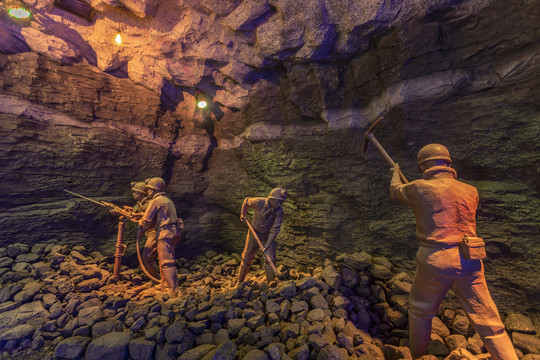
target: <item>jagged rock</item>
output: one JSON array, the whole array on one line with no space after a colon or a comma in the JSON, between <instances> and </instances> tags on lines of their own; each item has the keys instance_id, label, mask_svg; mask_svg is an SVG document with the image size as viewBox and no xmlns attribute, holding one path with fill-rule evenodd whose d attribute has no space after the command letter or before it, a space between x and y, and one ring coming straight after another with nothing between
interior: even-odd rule
<instances>
[{"instance_id":1,"label":"jagged rock","mask_svg":"<svg viewBox=\"0 0 540 360\"><path fill-rule=\"evenodd\" d=\"M385 345L383 350L385 358L389 360L410 359L412 360L412 357L409 348L405 347L398 347L390 345Z\"/></svg>"},{"instance_id":2,"label":"jagged rock","mask_svg":"<svg viewBox=\"0 0 540 360\"><path fill-rule=\"evenodd\" d=\"M266 353L258 349L252 349L254 350L250 350L243 358L245 360L268 360Z\"/></svg>"},{"instance_id":3,"label":"jagged rock","mask_svg":"<svg viewBox=\"0 0 540 360\"><path fill-rule=\"evenodd\" d=\"M512 335L512 341L515 348L521 351L525 354L530 354L528 353L536 354L540 354L540 339L533 335L520 333L515 331Z\"/></svg>"},{"instance_id":4,"label":"jagged rock","mask_svg":"<svg viewBox=\"0 0 540 360\"><path fill-rule=\"evenodd\" d=\"M36 254L30 253L25 253L17 256L16 257L15 261L18 263L33 263L40 259L40 256Z\"/></svg>"},{"instance_id":5,"label":"jagged rock","mask_svg":"<svg viewBox=\"0 0 540 360\"><path fill-rule=\"evenodd\" d=\"M527 354L520 358L522 360L540 360L540 354Z\"/></svg>"},{"instance_id":6,"label":"jagged rock","mask_svg":"<svg viewBox=\"0 0 540 360\"><path fill-rule=\"evenodd\" d=\"M101 284L100 280L96 278L92 278L87 280L82 281L79 283L77 285L78 290L82 292L89 292L98 288Z\"/></svg>"},{"instance_id":7,"label":"jagged rock","mask_svg":"<svg viewBox=\"0 0 540 360\"><path fill-rule=\"evenodd\" d=\"M79 324L84 325L91 326L98 321L104 318L103 317L103 316L100 306L93 306L79 310L78 317Z\"/></svg>"},{"instance_id":8,"label":"jagged rock","mask_svg":"<svg viewBox=\"0 0 540 360\"><path fill-rule=\"evenodd\" d=\"M446 345L442 337L432 332L428 347L428 352L436 356L444 356L449 355L450 351Z\"/></svg>"},{"instance_id":9,"label":"jagged rock","mask_svg":"<svg viewBox=\"0 0 540 360\"><path fill-rule=\"evenodd\" d=\"M290 298L296 295L297 293L296 286L294 282L295 281L291 281L284 283L279 289L279 295L285 297Z\"/></svg>"},{"instance_id":10,"label":"jagged rock","mask_svg":"<svg viewBox=\"0 0 540 360\"><path fill-rule=\"evenodd\" d=\"M4 287L0 289L0 303L3 303L12 300L15 295L16 294L22 291L22 286L19 284L12 284Z\"/></svg>"},{"instance_id":11,"label":"jagged rock","mask_svg":"<svg viewBox=\"0 0 540 360\"><path fill-rule=\"evenodd\" d=\"M521 314L515 313L510 313L504 322L506 330L510 332L514 332L514 331L522 333L531 334L535 334L535 329L531 319Z\"/></svg>"},{"instance_id":12,"label":"jagged rock","mask_svg":"<svg viewBox=\"0 0 540 360\"><path fill-rule=\"evenodd\" d=\"M451 352L459 348L463 348L466 349L467 347L467 339L462 335L457 334L453 334L445 338L445 342Z\"/></svg>"},{"instance_id":13,"label":"jagged rock","mask_svg":"<svg viewBox=\"0 0 540 360\"><path fill-rule=\"evenodd\" d=\"M270 300L266 302L265 307L266 313L272 313L276 314L280 312L280 303L279 305L276 301Z\"/></svg>"},{"instance_id":14,"label":"jagged rock","mask_svg":"<svg viewBox=\"0 0 540 360\"><path fill-rule=\"evenodd\" d=\"M344 263L349 266L358 271L362 271L366 269L371 266L373 260L372 256L364 252L359 253L357 252L352 254L344 254L343 259Z\"/></svg>"},{"instance_id":15,"label":"jagged rock","mask_svg":"<svg viewBox=\"0 0 540 360\"><path fill-rule=\"evenodd\" d=\"M329 265L324 268L321 274L322 277L326 284L330 286L335 289L339 289L342 285L343 284L343 280L341 276L333 267Z\"/></svg>"},{"instance_id":16,"label":"jagged rock","mask_svg":"<svg viewBox=\"0 0 540 360\"><path fill-rule=\"evenodd\" d=\"M6 268L11 266L15 261L10 257L1 257L0 260L0 268Z\"/></svg>"},{"instance_id":17,"label":"jagged rock","mask_svg":"<svg viewBox=\"0 0 540 360\"><path fill-rule=\"evenodd\" d=\"M102 321L94 324L92 327L91 334L92 332L92 338L96 339L106 334L111 332L115 329L115 325L113 322L109 321Z\"/></svg>"},{"instance_id":18,"label":"jagged rock","mask_svg":"<svg viewBox=\"0 0 540 360\"><path fill-rule=\"evenodd\" d=\"M460 315L456 315L453 321L452 327L453 333L461 335L466 336L468 335L469 327L469 320L466 316Z\"/></svg>"},{"instance_id":19,"label":"jagged rock","mask_svg":"<svg viewBox=\"0 0 540 360\"><path fill-rule=\"evenodd\" d=\"M474 360L478 359L466 350L461 348L453 351L444 359L447 360L464 360L462 359L470 360Z\"/></svg>"},{"instance_id":20,"label":"jagged rock","mask_svg":"<svg viewBox=\"0 0 540 360\"><path fill-rule=\"evenodd\" d=\"M189 350L178 357L178 360L197 360L201 359L209 352L216 348L216 346L211 344L203 344L205 345L201 345Z\"/></svg>"},{"instance_id":21,"label":"jagged rock","mask_svg":"<svg viewBox=\"0 0 540 360\"><path fill-rule=\"evenodd\" d=\"M303 278L296 282L296 286L297 286L299 290L303 291L308 289L311 288L316 285L316 280L312 277L303 277Z\"/></svg>"},{"instance_id":22,"label":"jagged rock","mask_svg":"<svg viewBox=\"0 0 540 360\"><path fill-rule=\"evenodd\" d=\"M119 360L124 360L128 358L129 352L128 348L131 337L131 333L125 332L112 332L95 339L89 344L85 354L86 359L91 360L100 360L104 359Z\"/></svg>"},{"instance_id":23,"label":"jagged rock","mask_svg":"<svg viewBox=\"0 0 540 360\"><path fill-rule=\"evenodd\" d=\"M7 255L12 258L15 258L20 255L29 253L30 249L28 245L27 244L19 243L15 243L13 244L9 244L7 247Z\"/></svg>"},{"instance_id":24,"label":"jagged rock","mask_svg":"<svg viewBox=\"0 0 540 360\"><path fill-rule=\"evenodd\" d=\"M230 319L227 324L227 326L231 334L231 335L236 336L239 334L240 330L244 327L246 323L246 319L242 318L238 319Z\"/></svg>"},{"instance_id":25,"label":"jagged rock","mask_svg":"<svg viewBox=\"0 0 540 360\"><path fill-rule=\"evenodd\" d=\"M316 360L346 360L347 358L346 354L345 354L336 346L331 344L326 346L317 354Z\"/></svg>"},{"instance_id":26,"label":"jagged rock","mask_svg":"<svg viewBox=\"0 0 540 360\"><path fill-rule=\"evenodd\" d=\"M11 329L6 330L0 333L0 342L7 342L13 340L19 342L27 338L31 338L35 331L35 327L27 324L19 325Z\"/></svg>"},{"instance_id":27,"label":"jagged rock","mask_svg":"<svg viewBox=\"0 0 540 360\"><path fill-rule=\"evenodd\" d=\"M54 354L56 359L65 360L72 360L81 359L85 351L88 344L90 343L91 339L86 337L80 337L76 336L74 337L69 337L63 340L55 346Z\"/></svg>"},{"instance_id":28,"label":"jagged rock","mask_svg":"<svg viewBox=\"0 0 540 360\"><path fill-rule=\"evenodd\" d=\"M50 313L43 307L43 303L40 301L35 301L33 302L24 304L17 308L0 314L0 332L1 332L7 329L13 328L18 325L26 324L31 325L39 325L44 323Z\"/></svg>"},{"instance_id":29,"label":"jagged rock","mask_svg":"<svg viewBox=\"0 0 540 360\"><path fill-rule=\"evenodd\" d=\"M329 308L327 300L320 294L317 294L311 298L310 303L312 307L320 309L327 309Z\"/></svg>"},{"instance_id":30,"label":"jagged rock","mask_svg":"<svg viewBox=\"0 0 540 360\"><path fill-rule=\"evenodd\" d=\"M389 280L392 276L392 274L391 270L387 267L383 265L378 264L374 264L370 267L369 271L372 276L377 279L385 280Z\"/></svg>"},{"instance_id":31,"label":"jagged rock","mask_svg":"<svg viewBox=\"0 0 540 360\"><path fill-rule=\"evenodd\" d=\"M435 316L432 320L432 332L433 332L438 335L442 338L446 338L446 337L450 336L450 331L442 321L440 318L436 317Z\"/></svg>"}]
</instances>

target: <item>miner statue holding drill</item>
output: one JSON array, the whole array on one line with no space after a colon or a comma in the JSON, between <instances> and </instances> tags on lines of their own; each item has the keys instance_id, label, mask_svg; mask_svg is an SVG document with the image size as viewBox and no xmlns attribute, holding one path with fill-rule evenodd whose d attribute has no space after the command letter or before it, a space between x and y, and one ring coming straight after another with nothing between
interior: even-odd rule
<instances>
[{"instance_id":1,"label":"miner statue holding drill","mask_svg":"<svg viewBox=\"0 0 540 360\"><path fill-rule=\"evenodd\" d=\"M151 228L155 229L157 242L157 252L161 277L162 285L170 290L168 292L171 297L178 297L179 290L177 269L175 263L175 247L179 240L183 229L183 225L182 220L178 218L175 206L165 193L165 183L163 179L156 177L149 180L146 185L147 194L150 200L142 218L139 223L138 237Z\"/></svg>"},{"instance_id":2,"label":"miner statue holding drill","mask_svg":"<svg viewBox=\"0 0 540 360\"><path fill-rule=\"evenodd\" d=\"M476 188L457 180L456 171L450 167L452 162L448 149L440 144L429 144L421 149L417 158L419 168L423 173L422 178L406 184L397 164L391 169L393 174L390 185L390 194L392 198L411 206L416 218L416 230L420 245L416 256L417 267L409 299L409 314L410 346L413 357L417 358L427 354L430 339L432 319L436 314L447 292L452 289L469 317L471 323L494 360L518 360L517 355L501 321L497 308L490 295L485 280L483 262L485 251L483 239L477 237L475 217L479 199Z\"/></svg>"}]
</instances>

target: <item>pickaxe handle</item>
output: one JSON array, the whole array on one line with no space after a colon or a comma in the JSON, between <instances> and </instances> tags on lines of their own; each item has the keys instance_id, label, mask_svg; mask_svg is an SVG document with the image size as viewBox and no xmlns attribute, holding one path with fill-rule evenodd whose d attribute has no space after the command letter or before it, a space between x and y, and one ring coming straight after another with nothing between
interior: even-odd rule
<instances>
[{"instance_id":1,"label":"pickaxe handle","mask_svg":"<svg viewBox=\"0 0 540 360\"><path fill-rule=\"evenodd\" d=\"M363 143L362 153L365 153L367 150L367 140L369 140L377 149L388 163L391 167L395 167L396 164L384 149L372 133L372 129L376 126L376 124L382 120L382 118L378 118L371 126L364 136L364 145ZM408 182L403 174L400 169L399 173L401 181L406 184Z\"/></svg>"},{"instance_id":2,"label":"pickaxe handle","mask_svg":"<svg viewBox=\"0 0 540 360\"><path fill-rule=\"evenodd\" d=\"M256 240L260 248L260 249L266 258L276 276L276 282L280 282L278 278L279 273L275 266L273 262L265 251L265 249L254 229L247 218L245 221L249 228L252 234Z\"/></svg>"}]
</instances>

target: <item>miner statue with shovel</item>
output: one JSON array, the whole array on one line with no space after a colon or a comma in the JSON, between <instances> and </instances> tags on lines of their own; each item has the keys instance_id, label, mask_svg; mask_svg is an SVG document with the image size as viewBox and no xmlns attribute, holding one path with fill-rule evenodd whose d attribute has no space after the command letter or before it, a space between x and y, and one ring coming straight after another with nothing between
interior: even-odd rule
<instances>
[{"instance_id":1,"label":"miner statue with shovel","mask_svg":"<svg viewBox=\"0 0 540 360\"><path fill-rule=\"evenodd\" d=\"M367 148L367 141L372 142L391 165L392 177L390 185L391 198L411 206L416 218L416 230L420 245L416 256L417 267L409 299L409 321L410 345L412 356L418 358L426 354L431 336L432 319L436 314L447 292L452 289L469 317L471 323L494 360L518 360L517 355L501 320L496 306L489 293L484 275L483 260L486 256L484 241L476 235L476 212L479 198L476 188L457 180L457 173L451 166L452 161L448 149L441 144L428 144L419 151L417 159L418 167L422 173L422 178L408 183L399 168L388 155L374 137L373 129L380 119L365 133L364 153Z\"/></svg>"},{"instance_id":2,"label":"miner statue with shovel","mask_svg":"<svg viewBox=\"0 0 540 360\"><path fill-rule=\"evenodd\" d=\"M266 198L260 197L246 198L242 205L240 220L247 224L249 229L244 250L242 254L242 260L239 271L238 284L243 283L256 254L260 249L265 257L266 263L265 271L268 284L276 279L277 271L275 267L276 256L275 245L275 239L279 233L283 217L283 209L281 206L288 193L283 188L274 188ZM249 209L253 209L254 213L251 223L246 217L247 213Z\"/></svg>"}]
</instances>

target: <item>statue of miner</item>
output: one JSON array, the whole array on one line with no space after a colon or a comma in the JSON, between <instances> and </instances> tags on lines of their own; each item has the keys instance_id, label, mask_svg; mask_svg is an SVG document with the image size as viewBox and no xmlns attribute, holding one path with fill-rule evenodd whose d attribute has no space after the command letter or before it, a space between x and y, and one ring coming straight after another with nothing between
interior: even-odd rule
<instances>
[{"instance_id":1,"label":"statue of miner","mask_svg":"<svg viewBox=\"0 0 540 360\"><path fill-rule=\"evenodd\" d=\"M151 228L155 228L157 243L157 252L162 282L169 290L168 294L172 297L177 297L179 292L178 281L178 275L175 263L175 247L180 238L183 227L182 220L177 217L176 209L173 203L165 194L165 183L163 179L156 177L149 180L146 187L150 201L142 218L139 223L139 232L138 236Z\"/></svg>"},{"instance_id":2,"label":"statue of miner","mask_svg":"<svg viewBox=\"0 0 540 360\"><path fill-rule=\"evenodd\" d=\"M398 165L392 168L393 175L390 185L390 197L411 206L416 218L416 230L420 245L416 256L417 267L409 299L409 314L410 346L413 357L417 358L426 355L430 339L432 320L447 292L452 288L467 314L471 323L494 360L517 360L518 358L487 288L482 260L485 256L484 241L476 236L476 212L478 204L478 194L476 188L457 180L456 171L451 168L451 158L447 148L438 144L429 144L420 150L417 160L419 169L423 172L422 178L405 185L400 178Z\"/></svg>"},{"instance_id":3,"label":"statue of miner","mask_svg":"<svg viewBox=\"0 0 540 360\"><path fill-rule=\"evenodd\" d=\"M241 221L246 222L247 221L246 215L249 209L253 209L254 213L251 224L264 246L265 251L271 261L275 264L276 257L275 244L275 239L279 232L282 222L284 212L281 206L288 193L283 188L273 188L267 198L261 197L247 198L243 201L240 217ZM242 254L242 260L239 273L238 283L243 282L248 272L252 262L259 248L259 246L251 231L248 231L244 250ZM271 265L267 262L265 267L266 277L269 283L275 279L275 275Z\"/></svg>"},{"instance_id":4,"label":"statue of miner","mask_svg":"<svg viewBox=\"0 0 540 360\"><path fill-rule=\"evenodd\" d=\"M146 240L141 256L145 267L150 274L155 278L159 278L160 274L155 262L157 253L156 230L153 228L149 228L145 233L147 239ZM150 201L150 197L148 196L145 182L136 182L132 184L133 198L137 201L136 205L132 208L132 212L144 215Z\"/></svg>"}]
</instances>

